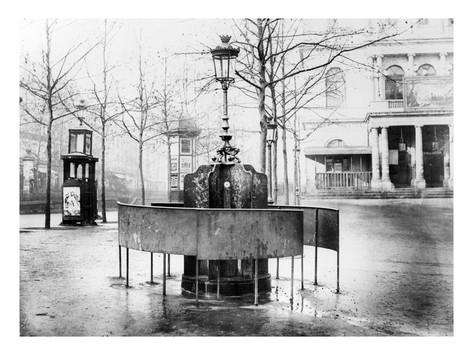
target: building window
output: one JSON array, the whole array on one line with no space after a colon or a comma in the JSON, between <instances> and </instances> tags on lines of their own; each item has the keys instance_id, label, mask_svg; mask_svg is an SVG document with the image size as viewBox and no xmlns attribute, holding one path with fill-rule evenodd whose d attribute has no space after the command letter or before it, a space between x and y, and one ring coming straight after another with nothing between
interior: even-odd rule
<instances>
[{"instance_id":1,"label":"building window","mask_svg":"<svg viewBox=\"0 0 473 355\"><path fill-rule=\"evenodd\" d=\"M428 64L424 64L420 66L419 67L416 72L417 75L420 76L434 76L436 75L436 71L432 65Z\"/></svg>"},{"instance_id":2,"label":"building window","mask_svg":"<svg viewBox=\"0 0 473 355\"><path fill-rule=\"evenodd\" d=\"M396 65L394 65L389 67L386 71L385 82L385 100L399 100L403 99L403 84L404 72L402 68Z\"/></svg>"},{"instance_id":3,"label":"building window","mask_svg":"<svg viewBox=\"0 0 473 355\"><path fill-rule=\"evenodd\" d=\"M327 145L327 147L333 148L337 148L345 146L344 145L343 140L339 139L332 139Z\"/></svg>"},{"instance_id":4,"label":"building window","mask_svg":"<svg viewBox=\"0 0 473 355\"><path fill-rule=\"evenodd\" d=\"M326 107L338 107L344 102L345 98L345 77L343 71L339 68L332 68L327 71L326 78Z\"/></svg>"}]
</instances>

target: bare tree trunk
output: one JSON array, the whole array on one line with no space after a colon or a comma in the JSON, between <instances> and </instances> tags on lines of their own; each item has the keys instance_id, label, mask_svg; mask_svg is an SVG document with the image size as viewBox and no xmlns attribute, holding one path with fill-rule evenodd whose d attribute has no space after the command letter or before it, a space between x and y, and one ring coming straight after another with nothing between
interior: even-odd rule
<instances>
[{"instance_id":1,"label":"bare tree trunk","mask_svg":"<svg viewBox=\"0 0 473 355\"><path fill-rule=\"evenodd\" d=\"M171 186L170 182L171 178L171 143L169 135L167 137L167 151L168 169L168 181L167 183L168 201L171 201Z\"/></svg>"},{"instance_id":2,"label":"bare tree trunk","mask_svg":"<svg viewBox=\"0 0 473 355\"><path fill-rule=\"evenodd\" d=\"M141 187L141 195L142 205L145 205L145 188L144 184L143 165L143 144L141 141L139 144L139 168Z\"/></svg>"},{"instance_id":3,"label":"bare tree trunk","mask_svg":"<svg viewBox=\"0 0 473 355\"><path fill-rule=\"evenodd\" d=\"M295 130L293 134L294 144L294 173L293 192L293 197L294 205L297 205L298 182L298 173L297 154L298 145L297 134Z\"/></svg>"},{"instance_id":4,"label":"bare tree trunk","mask_svg":"<svg viewBox=\"0 0 473 355\"><path fill-rule=\"evenodd\" d=\"M51 221L50 223L51 205L51 181L52 149L52 125L53 121L52 114L52 108L50 108L50 118L48 123L47 136L47 168L46 189L46 193L45 216L45 228L50 230Z\"/></svg>"},{"instance_id":5,"label":"bare tree trunk","mask_svg":"<svg viewBox=\"0 0 473 355\"><path fill-rule=\"evenodd\" d=\"M271 164L273 184L272 188L273 190L273 199L275 204L277 204L278 198L278 185L277 166L278 144L277 145L278 139L278 130L276 126L275 136L274 137L274 141L272 145L273 160ZM271 98L273 121L277 124L277 109L276 92L275 85L270 85Z\"/></svg>"},{"instance_id":6,"label":"bare tree trunk","mask_svg":"<svg viewBox=\"0 0 473 355\"><path fill-rule=\"evenodd\" d=\"M289 203L289 191L288 170L288 166L287 145L287 133L286 129L285 114L283 109L282 135L282 141L283 163L283 169L284 191L284 204L288 205Z\"/></svg>"},{"instance_id":7,"label":"bare tree trunk","mask_svg":"<svg viewBox=\"0 0 473 355\"><path fill-rule=\"evenodd\" d=\"M105 133L105 125L103 125L102 128L102 151L101 174L101 189L102 211L102 219L103 223L107 223L106 210L106 203L105 182L105 154L106 150Z\"/></svg>"},{"instance_id":8,"label":"bare tree trunk","mask_svg":"<svg viewBox=\"0 0 473 355\"><path fill-rule=\"evenodd\" d=\"M50 228L51 200L51 177L52 143L52 126L54 118L51 93L52 93L51 80L50 52L51 50L50 29L48 20L46 23L46 37L47 49L45 55L46 64L47 70L47 76L46 80L47 88L47 96L48 94L47 102L49 117L48 127L47 132L47 169L46 194L45 217L45 228L48 229Z\"/></svg>"},{"instance_id":9,"label":"bare tree trunk","mask_svg":"<svg viewBox=\"0 0 473 355\"><path fill-rule=\"evenodd\" d=\"M107 21L105 18L104 23L104 38L102 50L103 70L104 102L103 100L102 115L102 170L101 183L102 187L101 191L102 207L102 222L105 223L107 222L106 213L106 205L105 182L105 161L106 139L106 123L107 118L106 114L107 104L107 69L106 58L107 36Z\"/></svg>"},{"instance_id":10,"label":"bare tree trunk","mask_svg":"<svg viewBox=\"0 0 473 355\"><path fill-rule=\"evenodd\" d=\"M260 171L266 174L266 130L267 130L266 126L265 103L264 104L265 99L264 90L258 90L258 110L260 118L260 129L261 127L260 136Z\"/></svg>"},{"instance_id":11,"label":"bare tree trunk","mask_svg":"<svg viewBox=\"0 0 473 355\"><path fill-rule=\"evenodd\" d=\"M278 143L277 145L278 139L278 133L276 130L275 136L276 134L275 140L273 144L273 161L272 165L273 175L273 196L274 204L277 204L278 200L278 178L277 169Z\"/></svg>"},{"instance_id":12,"label":"bare tree trunk","mask_svg":"<svg viewBox=\"0 0 473 355\"><path fill-rule=\"evenodd\" d=\"M260 160L261 172L266 173L266 122L265 105L266 75L266 71L264 59L265 58L263 45L264 41L263 39L264 35L263 30L263 23L262 19L257 18L257 24L259 43L258 47L259 67L259 89L257 90L258 102L258 110L260 118L260 125L261 129L260 136Z\"/></svg>"}]
</instances>

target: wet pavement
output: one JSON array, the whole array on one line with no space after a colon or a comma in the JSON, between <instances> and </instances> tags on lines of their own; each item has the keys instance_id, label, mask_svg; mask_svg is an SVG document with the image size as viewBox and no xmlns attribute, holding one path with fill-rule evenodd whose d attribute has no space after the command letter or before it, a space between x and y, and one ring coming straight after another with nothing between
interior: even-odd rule
<instances>
[{"instance_id":1,"label":"wet pavement","mask_svg":"<svg viewBox=\"0 0 473 355\"><path fill-rule=\"evenodd\" d=\"M304 201L304 204L340 208L340 280L341 294L336 294L336 253L319 248L319 285L314 287L314 247L304 247L304 289L301 290L301 258L296 258L294 298L292 311L290 304L290 258L280 259L280 280L272 279L272 293L260 299L260 306L253 306L253 296L216 300L209 296L196 303L193 295L181 295L180 278L183 267L182 256L171 256L171 277L167 283L167 296L162 297L162 255L156 253L154 261L154 284L150 284L150 253L130 250L130 288L126 289L124 280L118 278L117 224L113 222L92 227L60 227L47 231L40 229L44 217L37 215L21 215L20 223L20 335L96 335L105 336L128 335L138 336L161 335L227 335L265 336L292 335L453 335L453 199L420 199L416 200L344 200ZM269 269L274 277L276 261L270 259ZM58 225L61 216L53 215L52 224ZM108 219L116 222L116 212L109 212Z\"/></svg>"}]
</instances>

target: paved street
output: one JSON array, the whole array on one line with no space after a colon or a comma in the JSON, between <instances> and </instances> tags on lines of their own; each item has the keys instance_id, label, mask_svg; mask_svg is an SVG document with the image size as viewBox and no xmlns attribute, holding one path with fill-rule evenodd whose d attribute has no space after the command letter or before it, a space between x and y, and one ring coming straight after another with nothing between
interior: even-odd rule
<instances>
[{"instance_id":1,"label":"paved street","mask_svg":"<svg viewBox=\"0 0 473 355\"><path fill-rule=\"evenodd\" d=\"M312 286L314 274L314 247L304 247L304 290L300 290L300 259L296 260L295 304L292 312L289 303L290 258L281 260L281 280L273 280L272 293L257 307L253 306L251 296L247 299L203 300L196 305L192 296L181 296L179 278L183 268L182 256L173 256L171 263L172 278L168 283L168 294L163 300L161 280L162 256L155 255L155 278L158 285L149 285L149 253L130 250L131 288L125 289L123 280L117 278L118 268L117 224L112 222L94 227L60 227L47 231L42 230L43 216L23 214L20 218L20 335L294 335L453 335L453 199L447 199L399 200L343 200L304 201L303 204L340 208L341 240L340 262L341 294L336 294L336 257L333 251L319 249L319 287ZM276 260L270 260L270 271L274 276ZM107 216L111 222L117 220L116 211ZM60 215L53 215L52 226L59 223Z\"/></svg>"}]
</instances>

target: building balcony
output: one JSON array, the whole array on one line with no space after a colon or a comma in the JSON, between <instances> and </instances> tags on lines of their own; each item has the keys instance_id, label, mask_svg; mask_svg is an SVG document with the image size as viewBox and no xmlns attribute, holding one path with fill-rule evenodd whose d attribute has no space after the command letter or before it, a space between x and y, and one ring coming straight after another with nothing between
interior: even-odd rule
<instances>
[{"instance_id":1,"label":"building balcony","mask_svg":"<svg viewBox=\"0 0 473 355\"><path fill-rule=\"evenodd\" d=\"M402 87L402 99L386 99L374 101L370 103L368 112L372 113L386 113L411 112L449 110L453 110L453 80L452 76L433 76L425 77L405 77L400 84Z\"/></svg>"}]
</instances>

